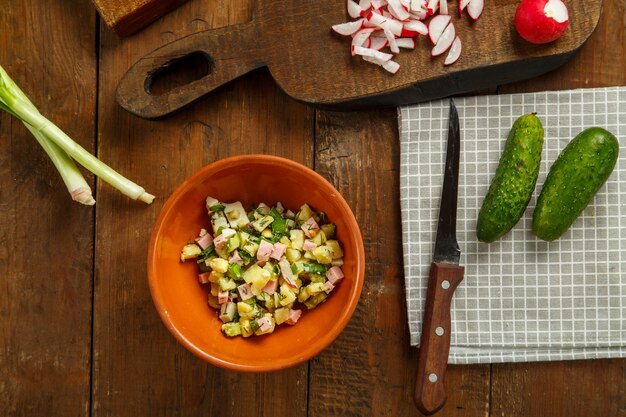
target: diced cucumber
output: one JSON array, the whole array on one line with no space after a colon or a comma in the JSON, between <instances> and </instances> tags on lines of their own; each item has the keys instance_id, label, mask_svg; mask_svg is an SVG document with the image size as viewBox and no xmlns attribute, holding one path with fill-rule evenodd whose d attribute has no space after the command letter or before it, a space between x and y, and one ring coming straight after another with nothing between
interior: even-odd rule
<instances>
[{"instance_id":1,"label":"diced cucumber","mask_svg":"<svg viewBox=\"0 0 626 417\"><path fill-rule=\"evenodd\" d=\"M264 216L268 215L270 212L270 207L268 206L264 203L261 203L257 206L256 211Z\"/></svg>"},{"instance_id":2,"label":"diced cucumber","mask_svg":"<svg viewBox=\"0 0 626 417\"><path fill-rule=\"evenodd\" d=\"M234 234L231 238L230 237L227 243L227 249L229 253L233 252L234 250L239 248L240 244L240 239L238 234Z\"/></svg>"},{"instance_id":3,"label":"diced cucumber","mask_svg":"<svg viewBox=\"0 0 626 417\"><path fill-rule=\"evenodd\" d=\"M218 280L217 284L218 284L222 291L229 291L234 289L238 286L237 285L234 281L234 280L224 277L223 277Z\"/></svg>"},{"instance_id":4,"label":"diced cucumber","mask_svg":"<svg viewBox=\"0 0 626 417\"><path fill-rule=\"evenodd\" d=\"M252 256L255 256L259 246L257 243L250 241L249 241L244 245L243 250ZM241 257L241 252L240 255Z\"/></svg>"},{"instance_id":5,"label":"diced cucumber","mask_svg":"<svg viewBox=\"0 0 626 417\"><path fill-rule=\"evenodd\" d=\"M240 323L234 322L229 322L222 325L222 331L227 335L225 336L234 337L242 334L241 329Z\"/></svg>"},{"instance_id":6,"label":"diced cucumber","mask_svg":"<svg viewBox=\"0 0 626 417\"><path fill-rule=\"evenodd\" d=\"M183 262L188 259L193 259L197 257L201 254L202 250L199 246L194 243L190 243L190 244L185 245L182 250L180 259Z\"/></svg>"},{"instance_id":7,"label":"diced cucumber","mask_svg":"<svg viewBox=\"0 0 626 417\"><path fill-rule=\"evenodd\" d=\"M228 259L229 255L228 247L226 246L222 247L224 248L216 248L216 252L219 257L225 260Z\"/></svg>"},{"instance_id":8,"label":"diced cucumber","mask_svg":"<svg viewBox=\"0 0 626 417\"><path fill-rule=\"evenodd\" d=\"M325 275L327 271L327 267L324 265L317 263L303 263L302 267L303 267L304 272L308 274L320 274Z\"/></svg>"},{"instance_id":9,"label":"diced cucumber","mask_svg":"<svg viewBox=\"0 0 626 417\"><path fill-rule=\"evenodd\" d=\"M266 238L267 239L272 239L274 235L272 230L271 230L267 228L261 232L262 237Z\"/></svg>"},{"instance_id":10,"label":"diced cucumber","mask_svg":"<svg viewBox=\"0 0 626 417\"><path fill-rule=\"evenodd\" d=\"M247 216L247 214L241 202L234 202L236 203L225 204L224 213L230 224L234 228L240 228L246 225L250 222Z\"/></svg>"},{"instance_id":11,"label":"diced cucumber","mask_svg":"<svg viewBox=\"0 0 626 417\"><path fill-rule=\"evenodd\" d=\"M237 312L237 307L235 303L231 302L228 302L223 304L222 303L219 318L221 320L225 323L230 322L234 319L235 315Z\"/></svg>"},{"instance_id":12,"label":"diced cucumber","mask_svg":"<svg viewBox=\"0 0 626 417\"><path fill-rule=\"evenodd\" d=\"M265 229L271 224L274 222L274 218L268 215L267 215L253 222L252 223L252 227L260 233Z\"/></svg>"},{"instance_id":13,"label":"diced cucumber","mask_svg":"<svg viewBox=\"0 0 626 417\"><path fill-rule=\"evenodd\" d=\"M243 280L242 277L242 271L240 265L236 263L233 263L229 265L227 272L228 276L235 281L239 281Z\"/></svg>"},{"instance_id":14,"label":"diced cucumber","mask_svg":"<svg viewBox=\"0 0 626 417\"><path fill-rule=\"evenodd\" d=\"M308 260L317 260L316 258L311 251L305 251L303 257Z\"/></svg>"},{"instance_id":15,"label":"diced cucumber","mask_svg":"<svg viewBox=\"0 0 626 417\"><path fill-rule=\"evenodd\" d=\"M291 269L294 275L298 276L303 273L305 272L304 267L304 262L296 262L291 265Z\"/></svg>"}]
</instances>

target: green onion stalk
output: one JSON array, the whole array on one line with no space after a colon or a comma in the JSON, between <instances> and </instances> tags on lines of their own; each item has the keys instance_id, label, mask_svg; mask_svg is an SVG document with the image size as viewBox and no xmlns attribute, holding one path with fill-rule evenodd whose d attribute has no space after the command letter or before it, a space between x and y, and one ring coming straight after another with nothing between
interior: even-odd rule
<instances>
[{"instance_id":1,"label":"green onion stalk","mask_svg":"<svg viewBox=\"0 0 626 417\"><path fill-rule=\"evenodd\" d=\"M44 149L59 172L73 199L83 204L91 205L95 203L90 188L74 162L74 160L97 176L117 189L130 198L150 204L156 198L145 191L145 189L126 178L101 161L75 142L59 128L39 113L36 108L8 75L0 65L0 108L22 121Z\"/></svg>"}]
</instances>

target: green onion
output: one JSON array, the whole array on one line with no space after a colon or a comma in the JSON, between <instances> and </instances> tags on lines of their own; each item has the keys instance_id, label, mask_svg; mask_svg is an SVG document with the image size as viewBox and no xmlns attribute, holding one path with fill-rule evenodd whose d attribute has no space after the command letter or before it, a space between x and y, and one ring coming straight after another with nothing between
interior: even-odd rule
<instances>
[{"instance_id":1,"label":"green onion","mask_svg":"<svg viewBox=\"0 0 626 417\"><path fill-rule=\"evenodd\" d=\"M98 159L74 141L55 125L39 113L36 108L8 75L0 65L0 108L22 121L36 138L51 158L55 166L59 171L73 198L85 204L94 204L89 187L73 162L72 159L132 199L142 201L149 204L154 200L154 196L146 192L143 188L124 177Z\"/></svg>"}]
</instances>

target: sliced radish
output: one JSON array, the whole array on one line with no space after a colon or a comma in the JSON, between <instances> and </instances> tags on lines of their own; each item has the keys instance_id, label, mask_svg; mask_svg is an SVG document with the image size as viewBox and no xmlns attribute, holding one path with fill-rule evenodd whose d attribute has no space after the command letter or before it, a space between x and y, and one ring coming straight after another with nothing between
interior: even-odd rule
<instances>
[{"instance_id":1,"label":"sliced radish","mask_svg":"<svg viewBox=\"0 0 626 417\"><path fill-rule=\"evenodd\" d=\"M404 29L407 30L416 32L422 35L427 35L429 34L429 30L427 26L422 22L418 20L411 20L403 25Z\"/></svg>"},{"instance_id":2,"label":"sliced radish","mask_svg":"<svg viewBox=\"0 0 626 417\"><path fill-rule=\"evenodd\" d=\"M365 19L361 18L360 20L334 25L333 24L332 29L339 34L345 36L351 36L362 28Z\"/></svg>"},{"instance_id":3,"label":"sliced radish","mask_svg":"<svg viewBox=\"0 0 626 417\"><path fill-rule=\"evenodd\" d=\"M429 15L433 15L439 8L439 0L429 0L427 7L428 13Z\"/></svg>"},{"instance_id":4,"label":"sliced radish","mask_svg":"<svg viewBox=\"0 0 626 417\"><path fill-rule=\"evenodd\" d=\"M471 0L459 0L459 4L458 7L459 11L459 15L462 15L463 11L467 6L470 1Z\"/></svg>"},{"instance_id":5,"label":"sliced radish","mask_svg":"<svg viewBox=\"0 0 626 417\"><path fill-rule=\"evenodd\" d=\"M366 48L358 46L355 46L352 48L355 55L360 55L366 57L370 57L380 61L381 62L385 62L391 60L394 55L385 53L375 50L371 48Z\"/></svg>"},{"instance_id":6,"label":"sliced radish","mask_svg":"<svg viewBox=\"0 0 626 417\"><path fill-rule=\"evenodd\" d=\"M484 0L470 0L470 1L467 6L467 9L468 13L473 20L477 20L481 14L483 10L484 6Z\"/></svg>"},{"instance_id":7,"label":"sliced radish","mask_svg":"<svg viewBox=\"0 0 626 417\"><path fill-rule=\"evenodd\" d=\"M395 36L388 30L384 30L384 33L389 43L389 46L392 53L396 53L396 54L400 52L399 48L397 44Z\"/></svg>"},{"instance_id":8,"label":"sliced radish","mask_svg":"<svg viewBox=\"0 0 626 417\"><path fill-rule=\"evenodd\" d=\"M431 52L431 56L436 56L440 55L446 51L450 47L454 40L456 34L454 25L451 22L446 28L439 38L436 44L433 48Z\"/></svg>"},{"instance_id":9,"label":"sliced radish","mask_svg":"<svg viewBox=\"0 0 626 417\"><path fill-rule=\"evenodd\" d=\"M446 28L449 24L451 20L451 15L437 15L430 20L428 28L428 32L431 42L436 45L440 37Z\"/></svg>"},{"instance_id":10,"label":"sliced radish","mask_svg":"<svg viewBox=\"0 0 626 417\"><path fill-rule=\"evenodd\" d=\"M401 3L404 8L408 11L410 9L411 1L412 0L400 0Z\"/></svg>"},{"instance_id":11,"label":"sliced radish","mask_svg":"<svg viewBox=\"0 0 626 417\"><path fill-rule=\"evenodd\" d=\"M411 38L396 38L396 43L399 48L410 49L415 49L416 45L415 39Z\"/></svg>"},{"instance_id":12,"label":"sliced radish","mask_svg":"<svg viewBox=\"0 0 626 417\"><path fill-rule=\"evenodd\" d=\"M371 6L371 0L360 0L359 3L359 7L363 10L368 10Z\"/></svg>"},{"instance_id":13,"label":"sliced radish","mask_svg":"<svg viewBox=\"0 0 626 417\"><path fill-rule=\"evenodd\" d=\"M448 5L447 0L440 0L439 8L440 12L440 14L445 14L445 15L449 14L448 9Z\"/></svg>"},{"instance_id":14,"label":"sliced radish","mask_svg":"<svg viewBox=\"0 0 626 417\"><path fill-rule=\"evenodd\" d=\"M386 29L391 31L394 35L398 36L402 36L402 32L403 26L402 22L395 20L386 18L380 14L376 12L370 11L367 18L371 23L382 29Z\"/></svg>"},{"instance_id":15,"label":"sliced radish","mask_svg":"<svg viewBox=\"0 0 626 417\"><path fill-rule=\"evenodd\" d=\"M352 40L352 45L353 47L357 46L359 47L364 46L366 47L370 45L369 40L369 38L371 34L374 30L373 28L364 28L360 30L359 30L354 36ZM354 54L354 49L353 51L353 56Z\"/></svg>"},{"instance_id":16,"label":"sliced radish","mask_svg":"<svg viewBox=\"0 0 626 417\"><path fill-rule=\"evenodd\" d=\"M347 11L349 16L354 19L361 17L363 10L354 0L347 0Z\"/></svg>"},{"instance_id":17,"label":"sliced radish","mask_svg":"<svg viewBox=\"0 0 626 417\"><path fill-rule=\"evenodd\" d=\"M409 19L410 15L406 9L403 6L400 0L388 0L388 9L391 14L399 20L404 21Z\"/></svg>"},{"instance_id":18,"label":"sliced radish","mask_svg":"<svg viewBox=\"0 0 626 417\"><path fill-rule=\"evenodd\" d=\"M444 65L450 65L457 61L461 53L462 49L462 44L460 38L456 36L444 61Z\"/></svg>"},{"instance_id":19,"label":"sliced radish","mask_svg":"<svg viewBox=\"0 0 626 417\"><path fill-rule=\"evenodd\" d=\"M380 51L388 45L388 41L387 41L386 37L372 37L374 36L370 37L371 43L370 48L373 49ZM400 38L403 39L405 38Z\"/></svg>"},{"instance_id":20,"label":"sliced radish","mask_svg":"<svg viewBox=\"0 0 626 417\"><path fill-rule=\"evenodd\" d=\"M382 64L382 67L389 72L393 74L396 74L400 68L400 65L396 62L391 60Z\"/></svg>"},{"instance_id":21,"label":"sliced radish","mask_svg":"<svg viewBox=\"0 0 626 417\"><path fill-rule=\"evenodd\" d=\"M387 2L383 0L371 0L370 5L371 3L371 8L375 10L378 10L385 6L386 6Z\"/></svg>"}]
</instances>

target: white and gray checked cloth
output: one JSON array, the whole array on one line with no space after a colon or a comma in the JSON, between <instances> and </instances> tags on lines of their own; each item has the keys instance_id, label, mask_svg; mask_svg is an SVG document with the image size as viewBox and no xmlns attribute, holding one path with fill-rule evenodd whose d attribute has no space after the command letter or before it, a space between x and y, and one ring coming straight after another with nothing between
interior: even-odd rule
<instances>
[{"instance_id":1,"label":"white and gray checked cloth","mask_svg":"<svg viewBox=\"0 0 626 417\"><path fill-rule=\"evenodd\" d=\"M456 291L452 305L452 324L449 363L459 364L626 357L626 149L626 86L563 91L456 98L461 130L461 154L457 219L457 237L462 253L460 263L465 266L465 278ZM412 345L418 345L428 277L433 253L445 158L449 107L448 99L398 109L401 145L400 174L403 249L408 319ZM608 180L581 215L561 238L549 243L536 238L531 231L532 215L536 200L549 168L560 152L574 136L590 126L604 127L620 140L620 155L615 169ZM511 232L493 244L478 243L475 232L477 215L498 163L507 136L516 117L536 111L545 131L541 167L536 189L524 215Z\"/></svg>"}]
</instances>

